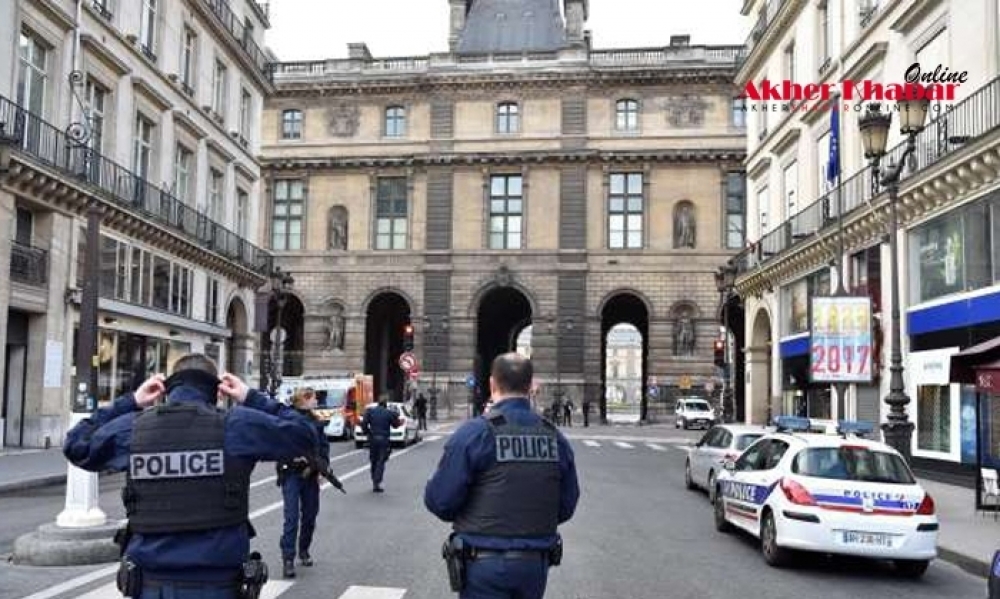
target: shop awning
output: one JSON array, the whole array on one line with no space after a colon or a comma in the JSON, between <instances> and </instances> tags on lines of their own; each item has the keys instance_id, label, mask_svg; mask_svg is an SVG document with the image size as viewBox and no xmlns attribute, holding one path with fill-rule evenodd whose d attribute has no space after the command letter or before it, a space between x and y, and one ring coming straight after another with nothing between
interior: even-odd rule
<instances>
[{"instance_id":1,"label":"shop awning","mask_svg":"<svg viewBox=\"0 0 1000 599\"><path fill-rule=\"evenodd\" d=\"M950 380L954 383L977 385L985 391L1000 391L1000 336L993 339L958 352L951 357ZM992 384L984 386L979 384L988 380L980 381L980 374L989 378L989 373L995 373ZM986 389L989 385L993 389Z\"/></svg>"}]
</instances>

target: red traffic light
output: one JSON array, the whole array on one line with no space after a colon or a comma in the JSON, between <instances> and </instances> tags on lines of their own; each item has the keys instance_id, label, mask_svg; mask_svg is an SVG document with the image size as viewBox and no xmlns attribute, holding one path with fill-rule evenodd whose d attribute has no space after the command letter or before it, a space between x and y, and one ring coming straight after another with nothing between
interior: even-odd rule
<instances>
[{"instance_id":1,"label":"red traffic light","mask_svg":"<svg viewBox=\"0 0 1000 599\"><path fill-rule=\"evenodd\" d=\"M720 340L716 340L714 343L714 350L717 352L723 352L725 347L724 346L724 341Z\"/></svg>"},{"instance_id":2,"label":"red traffic light","mask_svg":"<svg viewBox=\"0 0 1000 599\"><path fill-rule=\"evenodd\" d=\"M406 324L404 328L404 335L411 336L413 335L414 330L412 324Z\"/></svg>"}]
</instances>

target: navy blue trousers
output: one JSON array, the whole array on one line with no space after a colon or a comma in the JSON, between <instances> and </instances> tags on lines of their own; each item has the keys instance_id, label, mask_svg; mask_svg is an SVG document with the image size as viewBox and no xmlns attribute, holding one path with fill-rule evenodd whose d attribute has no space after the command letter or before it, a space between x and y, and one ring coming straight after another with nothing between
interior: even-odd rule
<instances>
[{"instance_id":1,"label":"navy blue trousers","mask_svg":"<svg viewBox=\"0 0 1000 599\"><path fill-rule=\"evenodd\" d=\"M460 599L543 599L547 583L548 563L541 555L536 559L507 559L499 556L478 558L467 563L467 579L465 587L460 594Z\"/></svg>"},{"instance_id":2,"label":"navy blue trousers","mask_svg":"<svg viewBox=\"0 0 1000 599\"><path fill-rule=\"evenodd\" d=\"M233 588L203 587L192 587L187 584L183 586L163 585L143 587L138 599L237 599L237 590Z\"/></svg>"},{"instance_id":3,"label":"navy blue trousers","mask_svg":"<svg viewBox=\"0 0 1000 599\"><path fill-rule=\"evenodd\" d=\"M284 504L284 525L280 545L283 559L287 560L296 558L296 541L298 537L298 553L308 552L312 540L319 508L319 483L316 477L303 478L295 474L290 474L284 481L282 488Z\"/></svg>"},{"instance_id":4,"label":"navy blue trousers","mask_svg":"<svg viewBox=\"0 0 1000 599\"><path fill-rule=\"evenodd\" d=\"M371 470L371 476L374 487L380 487L384 476L385 465L389 457L391 446L388 438L372 437L370 441L369 453Z\"/></svg>"}]
</instances>

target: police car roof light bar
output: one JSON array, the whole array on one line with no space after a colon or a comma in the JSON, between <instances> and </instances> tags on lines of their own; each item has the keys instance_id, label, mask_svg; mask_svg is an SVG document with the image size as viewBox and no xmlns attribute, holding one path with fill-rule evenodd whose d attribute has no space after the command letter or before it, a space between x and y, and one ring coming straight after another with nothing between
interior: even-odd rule
<instances>
[{"instance_id":1,"label":"police car roof light bar","mask_svg":"<svg viewBox=\"0 0 1000 599\"><path fill-rule=\"evenodd\" d=\"M864 421L839 421L837 430L839 434L843 436L852 435L863 437L874 432L875 428L873 423Z\"/></svg>"},{"instance_id":2,"label":"police car roof light bar","mask_svg":"<svg viewBox=\"0 0 1000 599\"><path fill-rule=\"evenodd\" d=\"M774 418L774 425L779 432L789 431L792 432L809 432L811 427L810 420L807 418L791 416L778 416Z\"/></svg>"}]
</instances>

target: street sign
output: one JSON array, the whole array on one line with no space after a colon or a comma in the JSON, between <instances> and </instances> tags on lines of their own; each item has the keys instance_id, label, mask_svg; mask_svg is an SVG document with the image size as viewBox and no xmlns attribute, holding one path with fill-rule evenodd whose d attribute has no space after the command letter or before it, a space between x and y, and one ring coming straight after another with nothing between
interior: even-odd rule
<instances>
[{"instance_id":1,"label":"street sign","mask_svg":"<svg viewBox=\"0 0 1000 599\"><path fill-rule=\"evenodd\" d=\"M419 379L420 374L420 370L417 368L415 366L412 370L408 371L408 376L411 381L415 381Z\"/></svg>"},{"instance_id":2,"label":"street sign","mask_svg":"<svg viewBox=\"0 0 1000 599\"><path fill-rule=\"evenodd\" d=\"M273 328L269 336L270 339L273 344L284 343L288 336L286 330L283 328Z\"/></svg>"},{"instance_id":3,"label":"street sign","mask_svg":"<svg viewBox=\"0 0 1000 599\"><path fill-rule=\"evenodd\" d=\"M406 372L410 372L417 368L417 361L415 355L410 352L403 352L400 356L398 360L399 367Z\"/></svg>"},{"instance_id":4,"label":"street sign","mask_svg":"<svg viewBox=\"0 0 1000 599\"><path fill-rule=\"evenodd\" d=\"M477 386L477 382L476 378L473 374L469 374L465 380L465 384L467 388L472 389Z\"/></svg>"},{"instance_id":5,"label":"street sign","mask_svg":"<svg viewBox=\"0 0 1000 599\"><path fill-rule=\"evenodd\" d=\"M870 383L872 379L872 302L868 296L818 296L812 298L810 337L810 381L817 383Z\"/></svg>"}]
</instances>

